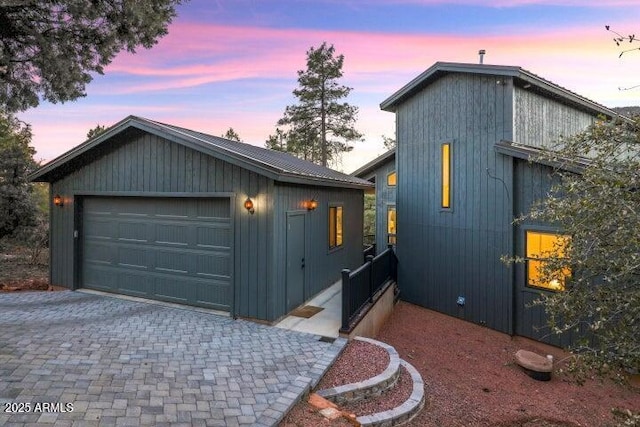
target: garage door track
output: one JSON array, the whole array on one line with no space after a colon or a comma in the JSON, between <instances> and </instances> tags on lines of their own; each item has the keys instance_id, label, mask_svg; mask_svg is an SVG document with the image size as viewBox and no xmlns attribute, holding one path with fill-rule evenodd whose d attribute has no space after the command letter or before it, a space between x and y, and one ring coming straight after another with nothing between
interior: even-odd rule
<instances>
[{"instance_id":1,"label":"garage door track","mask_svg":"<svg viewBox=\"0 0 640 427\"><path fill-rule=\"evenodd\" d=\"M337 356L345 343L341 338L331 343L321 341L318 336L279 329L187 308L181 309L105 296L78 292L63 291L0 295L0 425L15 426L40 425L74 426L177 425L192 426L275 425L311 384L316 382Z\"/></svg>"}]
</instances>

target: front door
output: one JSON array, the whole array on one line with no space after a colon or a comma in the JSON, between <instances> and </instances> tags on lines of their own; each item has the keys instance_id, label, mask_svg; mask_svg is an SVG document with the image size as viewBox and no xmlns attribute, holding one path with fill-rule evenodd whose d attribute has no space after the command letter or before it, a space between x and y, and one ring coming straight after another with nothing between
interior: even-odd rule
<instances>
[{"instance_id":1,"label":"front door","mask_svg":"<svg viewBox=\"0 0 640 427\"><path fill-rule=\"evenodd\" d=\"M287 214L287 231L286 236L287 240L286 255L286 306L287 312L301 305L304 301L305 269L305 213L295 214Z\"/></svg>"}]
</instances>

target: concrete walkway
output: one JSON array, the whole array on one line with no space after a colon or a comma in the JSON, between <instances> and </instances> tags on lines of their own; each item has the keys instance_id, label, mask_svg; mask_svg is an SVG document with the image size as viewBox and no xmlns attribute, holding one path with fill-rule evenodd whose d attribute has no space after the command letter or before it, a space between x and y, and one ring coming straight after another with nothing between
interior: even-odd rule
<instances>
[{"instance_id":1,"label":"concrete walkway","mask_svg":"<svg viewBox=\"0 0 640 427\"><path fill-rule=\"evenodd\" d=\"M304 304L323 308L323 310L309 318L298 317L294 316L288 316L275 325L276 327L295 331L310 333L322 336L335 338L339 336L339 330L341 326L342 306L342 282L340 280Z\"/></svg>"},{"instance_id":2,"label":"concrete walkway","mask_svg":"<svg viewBox=\"0 0 640 427\"><path fill-rule=\"evenodd\" d=\"M44 425L69 426L181 425L192 426L275 425L311 383L317 382L345 344L343 338L331 343L319 341L317 336L270 327L187 308L176 308L78 292L63 291L0 294L0 425L13 426Z\"/></svg>"}]
</instances>

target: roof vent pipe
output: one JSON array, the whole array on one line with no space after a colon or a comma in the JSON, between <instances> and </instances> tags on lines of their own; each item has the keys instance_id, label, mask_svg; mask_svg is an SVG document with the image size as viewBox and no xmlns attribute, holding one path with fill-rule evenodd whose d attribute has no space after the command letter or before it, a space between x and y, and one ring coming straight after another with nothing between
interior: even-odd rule
<instances>
[{"instance_id":1,"label":"roof vent pipe","mask_svg":"<svg viewBox=\"0 0 640 427\"><path fill-rule=\"evenodd\" d=\"M479 55L479 63L482 64L483 64L484 56L486 53L487 52L483 49L482 49L478 51Z\"/></svg>"}]
</instances>

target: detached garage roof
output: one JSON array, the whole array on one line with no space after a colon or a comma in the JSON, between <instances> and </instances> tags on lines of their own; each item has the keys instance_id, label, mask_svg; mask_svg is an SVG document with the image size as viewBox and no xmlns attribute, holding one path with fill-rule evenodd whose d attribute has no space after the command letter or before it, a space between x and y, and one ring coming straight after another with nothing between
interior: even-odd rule
<instances>
[{"instance_id":1,"label":"detached garage roof","mask_svg":"<svg viewBox=\"0 0 640 427\"><path fill-rule=\"evenodd\" d=\"M356 188L371 188L372 184L365 180L355 177L300 159L289 154L244 143L232 141L211 135L135 116L129 116L98 136L83 143L41 167L28 177L33 181L54 182L83 164L90 162L92 155L109 140L131 134L146 132L186 146L193 149L266 176L276 181L324 186Z\"/></svg>"}]
</instances>

